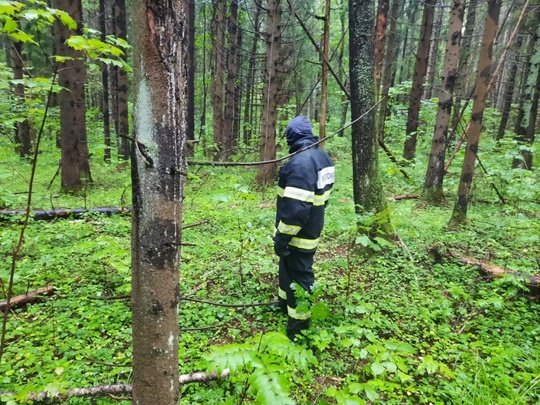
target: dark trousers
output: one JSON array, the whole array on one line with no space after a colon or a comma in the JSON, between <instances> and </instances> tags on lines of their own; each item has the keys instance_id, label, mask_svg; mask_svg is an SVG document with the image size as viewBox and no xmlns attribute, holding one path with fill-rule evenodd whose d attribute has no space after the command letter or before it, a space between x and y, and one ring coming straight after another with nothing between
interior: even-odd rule
<instances>
[{"instance_id":1,"label":"dark trousers","mask_svg":"<svg viewBox=\"0 0 540 405\"><path fill-rule=\"evenodd\" d=\"M315 279L312 267L313 263L314 253L307 253L291 250L289 255L280 258L279 265L279 275L280 303L283 307L287 306L288 317L287 330L287 334L291 340L303 330L309 327L309 316L306 320L306 314L296 314L296 300L294 292L290 285L295 283L309 293L311 294Z\"/></svg>"}]
</instances>

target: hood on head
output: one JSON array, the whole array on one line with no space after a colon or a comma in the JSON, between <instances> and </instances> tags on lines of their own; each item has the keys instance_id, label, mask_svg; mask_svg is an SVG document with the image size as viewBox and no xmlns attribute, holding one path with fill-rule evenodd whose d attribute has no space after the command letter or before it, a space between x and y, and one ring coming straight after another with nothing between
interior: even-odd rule
<instances>
[{"instance_id":1,"label":"hood on head","mask_svg":"<svg viewBox=\"0 0 540 405\"><path fill-rule=\"evenodd\" d=\"M313 137L312 128L308 118L304 116L298 116L290 121L286 129L286 137L288 145L291 146L295 144L298 141L305 138Z\"/></svg>"}]
</instances>

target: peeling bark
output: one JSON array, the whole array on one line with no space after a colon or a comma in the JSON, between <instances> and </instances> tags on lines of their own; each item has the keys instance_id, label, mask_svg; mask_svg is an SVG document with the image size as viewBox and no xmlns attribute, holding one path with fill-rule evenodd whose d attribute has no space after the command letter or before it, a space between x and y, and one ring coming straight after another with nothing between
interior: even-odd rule
<instances>
[{"instance_id":1,"label":"peeling bark","mask_svg":"<svg viewBox=\"0 0 540 405\"><path fill-rule=\"evenodd\" d=\"M186 166L184 157L187 126L187 92L188 58L194 56L187 54L188 34L187 30L188 0L173 2L161 2L157 0L145 0L137 3L134 24L136 28L134 72L136 76L137 90L135 116L135 140L132 149L132 183L133 203L132 226L132 292L133 332L133 403L138 404L176 404L178 400L178 336L179 332L178 315L178 301L183 181Z\"/></svg>"}]
</instances>

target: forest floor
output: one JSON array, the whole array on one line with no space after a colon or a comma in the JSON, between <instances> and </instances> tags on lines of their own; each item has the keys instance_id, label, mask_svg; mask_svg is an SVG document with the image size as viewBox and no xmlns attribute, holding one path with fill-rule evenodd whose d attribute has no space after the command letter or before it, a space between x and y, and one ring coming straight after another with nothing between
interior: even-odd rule
<instances>
[{"instance_id":1,"label":"forest floor","mask_svg":"<svg viewBox=\"0 0 540 405\"><path fill-rule=\"evenodd\" d=\"M356 236L356 224L378 221L371 216L357 217L353 210L349 140L335 137L327 146L337 164L337 182L328 208L326 225L315 267L319 293L309 336L293 346L283 336L286 318L270 306L232 308L182 300L180 308L180 372L231 368L231 378L206 384L188 384L181 388L181 404L294 403L414 403L529 404L540 402L540 305L520 279L513 277L490 279L476 267L460 263L460 255L486 260L501 267L532 275L540 273L540 171L510 170L512 156L506 150L486 140L484 154L490 177L477 170L468 224L457 228L448 228L460 166L458 158L446 180L448 204L433 207L419 199L393 200L392 195L419 194L425 169L422 162L405 167L412 180L405 180L394 165L381 155L381 167L394 234L393 243ZM79 219L30 222L15 276L15 295L51 284L55 289L54 295L10 313L7 329L7 347L0 365L0 392L18 392L17 402L23 402L28 392L131 382L130 289L130 215L87 215ZM255 185L253 169L191 167L185 192L184 224L202 223L183 231L183 241L191 245L182 248L180 291L183 297L230 304L273 302L277 292L277 260L272 251L275 188L260 189ZM61 195L57 178L48 186L57 168L58 152L49 140L39 157L33 207L42 209L130 205L129 170L126 164L101 164L99 150L93 152L93 183L77 195ZM0 204L9 208L25 208L30 164L14 156L8 143L0 145ZM22 225L6 218L0 223L0 300L4 300L13 249ZM494 182L506 200L502 205L489 183ZM92 403L122 402L107 397ZM67 403L90 403L87 399L72 399ZM425 154L426 139L418 152Z\"/></svg>"}]
</instances>

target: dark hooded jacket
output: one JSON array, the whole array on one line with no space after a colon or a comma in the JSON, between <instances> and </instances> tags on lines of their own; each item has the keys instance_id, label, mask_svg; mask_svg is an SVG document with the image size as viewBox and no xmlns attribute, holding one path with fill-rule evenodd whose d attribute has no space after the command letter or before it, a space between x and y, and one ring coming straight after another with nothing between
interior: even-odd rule
<instances>
[{"instance_id":1,"label":"dark hooded jacket","mask_svg":"<svg viewBox=\"0 0 540 405\"><path fill-rule=\"evenodd\" d=\"M279 176L276 218L276 234L274 239L279 251L279 245L282 251L295 250L306 252L315 252L324 223L324 210L334 183L335 171L333 162L326 152L318 148L315 144L318 138L313 135L310 123L306 117L298 116L291 121L286 130L286 136L291 153L306 149L293 157L281 168Z\"/></svg>"}]
</instances>

